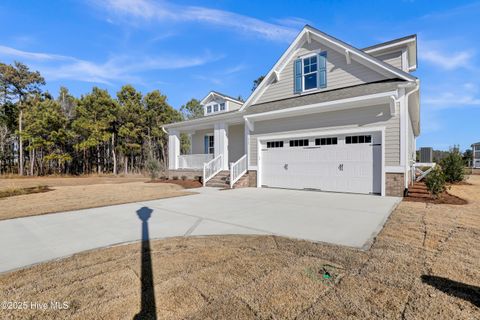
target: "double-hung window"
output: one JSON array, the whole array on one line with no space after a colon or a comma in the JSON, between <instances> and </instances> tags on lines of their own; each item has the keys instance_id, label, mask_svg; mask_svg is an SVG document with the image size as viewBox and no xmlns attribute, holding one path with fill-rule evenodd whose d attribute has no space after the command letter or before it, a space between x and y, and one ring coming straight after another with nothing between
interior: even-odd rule
<instances>
[{"instance_id":1,"label":"double-hung window","mask_svg":"<svg viewBox=\"0 0 480 320\"><path fill-rule=\"evenodd\" d=\"M303 89L304 91L313 89L317 88L318 84L318 73L317 56L316 55L302 59L303 61Z\"/></svg>"},{"instance_id":2,"label":"double-hung window","mask_svg":"<svg viewBox=\"0 0 480 320\"><path fill-rule=\"evenodd\" d=\"M214 136L212 135L207 135L205 136L204 137L204 153L207 154L214 154Z\"/></svg>"},{"instance_id":3,"label":"double-hung window","mask_svg":"<svg viewBox=\"0 0 480 320\"><path fill-rule=\"evenodd\" d=\"M220 111L225 111L226 107L225 108L225 103L220 103Z\"/></svg>"},{"instance_id":4,"label":"double-hung window","mask_svg":"<svg viewBox=\"0 0 480 320\"><path fill-rule=\"evenodd\" d=\"M212 106L207 106L207 113L211 113L212 111Z\"/></svg>"},{"instance_id":5,"label":"double-hung window","mask_svg":"<svg viewBox=\"0 0 480 320\"><path fill-rule=\"evenodd\" d=\"M327 52L320 52L322 53L301 57L294 61L294 93L299 93L311 90L317 89L326 88L327 80L326 64L327 56Z\"/></svg>"}]
</instances>

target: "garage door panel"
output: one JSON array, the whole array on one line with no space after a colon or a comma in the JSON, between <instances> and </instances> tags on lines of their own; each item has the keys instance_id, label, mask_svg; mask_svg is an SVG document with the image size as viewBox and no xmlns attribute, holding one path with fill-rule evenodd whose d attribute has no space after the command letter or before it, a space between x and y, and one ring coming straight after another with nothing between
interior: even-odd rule
<instances>
[{"instance_id":1,"label":"garage door panel","mask_svg":"<svg viewBox=\"0 0 480 320\"><path fill-rule=\"evenodd\" d=\"M379 133L368 133L372 138L372 143L356 143L346 144L345 136L337 136L338 144L315 146L315 138L309 138L309 147L290 147L289 140L284 140L283 148L262 148L261 165L262 185L274 187L300 189L318 189L328 191L364 193L380 192L381 158L381 146L375 144L382 139Z\"/></svg>"}]
</instances>

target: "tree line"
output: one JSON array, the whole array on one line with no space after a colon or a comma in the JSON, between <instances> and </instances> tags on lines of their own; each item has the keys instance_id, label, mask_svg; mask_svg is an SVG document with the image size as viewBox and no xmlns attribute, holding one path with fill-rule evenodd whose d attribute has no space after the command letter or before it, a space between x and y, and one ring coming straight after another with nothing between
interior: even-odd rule
<instances>
[{"instance_id":1,"label":"tree line","mask_svg":"<svg viewBox=\"0 0 480 320\"><path fill-rule=\"evenodd\" d=\"M131 85L124 85L113 98L108 91L94 86L89 93L82 95L78 98L73 96L66 87L61 87L56 98L43 89L45 81L40 73L19 62L11 64L0 63L0 174L39 175L56 174L125 173L139 173L144 169L148 161L157 161L161 168L166 168L168 135L162 130L162 125L172 122L195 118L204 115L198 100L193 99L181 107L179 112L167 103L167 97L158 90L154 90L143 95ZM182 136L182 149L187 150L189 142L187 137Z\"/></svg>"}]
</instances>

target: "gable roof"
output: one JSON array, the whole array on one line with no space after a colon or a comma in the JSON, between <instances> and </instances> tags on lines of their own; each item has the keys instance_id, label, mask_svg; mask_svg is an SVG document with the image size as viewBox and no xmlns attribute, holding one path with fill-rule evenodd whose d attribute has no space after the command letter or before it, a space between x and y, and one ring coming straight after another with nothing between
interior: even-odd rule
<instances>
[{"instance_id":1,"label":"gable roof","mask_svg":"<svg viewBox=\"0 0 480 320\"><path fill-rule=\"evenodd\" d=\"M210 91L205 98L203 98L200 102L201 105L204 105L211 96L217 96L223 98L223 99L231 101L241 105L243 104L243 102L230 96L226 95L216 91Z\"/></svg>"},{"instance_id":2,"label":"gable roof","mask_svg":"<svg viewBox=\"0 0 480 320\"><path fill-rule=\"evenodd\" d=\"M380 49L391 46L392 45L396 45L400 43L403 43L411 41L415 41L417 36L416 34L412 34L412 35L405 36L400 38L394 39L381 43L366 47L360 50L367 52Z\"/></svg>"},{"instance_id":3,"label":"gable roof","mask_svg":"<svg viewBox=\"0 0 480 320\"><path fill-rule=\"evenodd\" d=\"M361 50L371 55L375 55L377 56L389 52L406 48L408 52L407 59L408 57L408 63L409 71L416 71L418 63L417 60L417 37L416 33L411 35L407 36L385 42L364 48Z\"/></svg>"},{"instance_id":4,"label":"gable roof","mask_svg":"<svg viewBox=\"0 0 480 320\"><path fill-rule=\"evenodd\" d=\"M339 51L343 51L345 55L352 54L356 57L356 61L380 72L391 74L393 77L408 81L415 81L417 77L415 77L360 50L342 41L308 25L306 25L267 74L265 78L245 102L240 110L242 111L252 105L265 90L272 80L273 79L277 79L280 71L293 57L296 50L298 48L306 41L311 41L313 36L318 42L328 43L328 46Z\"/></svg>"}]
</instances>

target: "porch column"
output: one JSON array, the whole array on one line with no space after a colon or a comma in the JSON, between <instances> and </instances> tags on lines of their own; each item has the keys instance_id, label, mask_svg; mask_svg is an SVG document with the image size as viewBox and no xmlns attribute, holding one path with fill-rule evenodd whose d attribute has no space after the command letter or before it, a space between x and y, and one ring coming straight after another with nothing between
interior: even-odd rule
<instances>
[{"instance_id":1,"label":"porch column","mask_svg":"<svg viewBox=\"0 0 480 320\"><path fill-rule=\"evenodd\" d=\"M169 168L170 170L174 170L178 169L179 162L180 148L180 135L178 131L173 131L173 130L169 132L168 150Z\"/></svg>"},{"instance_id":2,"label":"porch column","mask_svg":"<svg viewBox=\"0 0 480 320\"><path fill-rule=\"evenodd\" d=\"M223 122L221 123L216 123L214 127L214 157L216 157L222 153L223 159L223 170L228 170L228 125Z\"/></svg>"}]
</instances>

